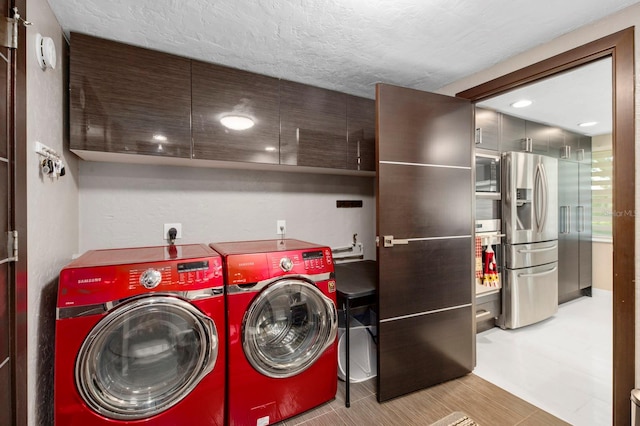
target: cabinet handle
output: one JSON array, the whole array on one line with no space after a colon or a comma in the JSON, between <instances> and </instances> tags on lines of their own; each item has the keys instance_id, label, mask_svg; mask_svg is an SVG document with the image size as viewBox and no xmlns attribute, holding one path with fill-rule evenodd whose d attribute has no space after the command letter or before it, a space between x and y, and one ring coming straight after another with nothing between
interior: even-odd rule
<instances>
[{"instance_id":1,"label":"cabinet handle","mask_svg":"<svg viewBox=\"0 0 640 426\"><path fill-rule=\"evenodd\" d=\"M579 225L577 231L578 232L584 232L585 230L585 207L583 206L577 206L577 210L579 213L578 217L580 218Z\"/></svg>"},{"instance_id":2,"label":"cabinet handle","mask_svg":"<svg viewBox=\"0 0 640 426\"><path fill-rule=\"evenodd\" d=\"M475 314L475 316L476 320L489 316L493 315L492 314L490 311L482 310Z\"/></svg>"}]
</instances>

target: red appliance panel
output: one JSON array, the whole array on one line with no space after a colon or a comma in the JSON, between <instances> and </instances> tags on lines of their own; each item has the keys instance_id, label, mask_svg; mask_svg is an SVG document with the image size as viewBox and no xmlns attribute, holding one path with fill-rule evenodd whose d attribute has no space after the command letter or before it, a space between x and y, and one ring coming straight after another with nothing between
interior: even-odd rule
<instances>
[{"instance_id":1,"label":"red appliance panel","mask_svg":"<svg viewBox=\"0 0 640 426\"><path fill-rule=\"evenodd\" d=\"M197 290L223 286L222 262L220 257L215 255L209 257L193 258L160 262L144 263L131 262L124 265L107 265L91 267L75 267L71 264L61 271L60 276L58 294L58 307L78 306L96 304L119 300L142 294L148 294L152 292L169 292ZM141 274L150 269L155 269L161 273L162 279L159 285L151 290L144 287L140 281ZM115 254L118 250L110 251Z\"/></svg>"},{"instance_id":2,"label":"red appliance panel","mask_svg":"<svg viewBox=\"0 0 640 426\"><path fill-rule=\"evenodd\" d=\"M226 260L227 285L254 283L286 275L310 275L334 272L333 262L330 248L316 248L303 251L284 251L275 253L259 254L228 254ZM292 269L286 273L281 266L281 261L285 258L291 259L293 265Z\"/></svg>"}]
</instances>

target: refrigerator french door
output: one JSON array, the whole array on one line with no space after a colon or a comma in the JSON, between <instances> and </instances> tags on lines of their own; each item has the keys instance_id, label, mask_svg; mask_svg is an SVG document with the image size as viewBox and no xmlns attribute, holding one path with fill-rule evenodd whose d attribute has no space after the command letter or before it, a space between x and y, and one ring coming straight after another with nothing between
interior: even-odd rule
<instances>
[{"instance_id":1,"label":"refrigerator french door","mask_svg":"<svg viewBox=\"0 0 640 426\"><path fill-rule=\"evenodd\" d=\"M508 152L503 154L502 166L503 174L503 229L506 235L505 254L505 279L503 293L503 314L498 323L504 328L517 328L535 323L550 317L557 312L558 302L558 168L557 159L541 155L524 152Z\"/></svg>"},{"instance_id":2,"label":"refrigerator french door","mask_svg":"<svg viewBox=\"0 0 640 426\"><path fill-rule=\"evenodd\" d=\"M377 147L376 208L378 244L377 254L378 274L378 400L383 401L465 375L471 371L475 363L475 339L473 303L474 268L473 215L474 184L472 175L473 113L470 101L378 83L376 90Z\"/></svg>"}]
</instances>

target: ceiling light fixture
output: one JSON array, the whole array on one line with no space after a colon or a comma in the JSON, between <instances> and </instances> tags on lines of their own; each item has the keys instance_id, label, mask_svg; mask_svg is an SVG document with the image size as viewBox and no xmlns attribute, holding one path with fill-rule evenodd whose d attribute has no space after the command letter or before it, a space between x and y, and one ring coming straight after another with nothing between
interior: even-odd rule
<instances>
[{"instance_id":1,"label":"ceiling light fixture","mask_svg":"<svg viewBox=\"0 0 640 426\"><path fill-rule=\"evenodd\" d=\"M270 152L275 152L276 150L276 148L272 146L267 146L265 149L265 151Z\"/></svg>"},{"instance_id":2,"label":"ceiling light fixture","mask_svg":"<svg viewBox=\"0 0 640 426\"><path fill-rule=\"evenodd\" d=\"M510 104L510 105L515 108L521 108L529 106L533 103L532 102L531 100L523 99Z\"/></svg>"},{"instance_id":3,"label":"ceiling light fixture","mask_svg":"<svg viewBox=\"0 0 640 426\"><path fill-rule=\"evenodd\" d=\"M590 127L595 125L599 123L595 121L591 121L593 122L587 122L579 123L578 126L583 127Z\"/></svg>"},{"instance_id":4,"label":"ceiling light fixture","mask_svg":"<svg viewBox=\"0 0 640 426\"><path fill-rule=\"evenodd\" d=\"M221 124L226 127L233 130L239 130L239 131L248 129L254 126L254 122L251 118L243 116L235 115L228 115L220 119Z\"/></svg>"},{"instance_id":5,"label":"ceiling light fixture","mask_svg":"<svg viewBox=\"0 0 640 426\"><path fill-rule=\"evenodd\" d=\"M167 137L161 134L154 134L153 136L153 140L163 142L167 141Z\"/></svg>"}]
</instances>

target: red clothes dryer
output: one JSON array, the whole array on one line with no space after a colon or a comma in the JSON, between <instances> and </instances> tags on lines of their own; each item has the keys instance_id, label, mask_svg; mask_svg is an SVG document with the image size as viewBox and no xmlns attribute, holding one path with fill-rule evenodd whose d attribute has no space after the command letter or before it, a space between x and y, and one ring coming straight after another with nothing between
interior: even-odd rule
<instances>
[{"instance_id":1,"label":"red clothes dryer","mask_svg":"<svg viewBox=\"0 0 640 426\"><path fill-rule=\"evenodd\" d=\"M337 390L337 352L336 344L337 318L334 267L330 248L297 240L279 240L216 243L209 245L223 256L228 327L228 359L227 404L229 425L267 425L294 416L334 398Z\"/></svg>"},{"instance_id":2,"label":"red clothes dryer","mask_svg":"<svg viewBox=\"0 0 640 426\"><path fill-rule=\"evenodd\" d=\"M54 416L57 426L132 425L223 425L225 397L225 311L221 257L205 245L169 246L89 251L67 265L60 273L57 307L55 358Z\"/></svg>"}]
</instances>

